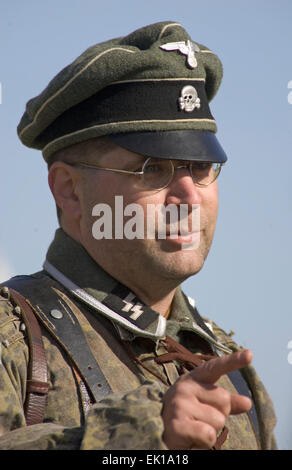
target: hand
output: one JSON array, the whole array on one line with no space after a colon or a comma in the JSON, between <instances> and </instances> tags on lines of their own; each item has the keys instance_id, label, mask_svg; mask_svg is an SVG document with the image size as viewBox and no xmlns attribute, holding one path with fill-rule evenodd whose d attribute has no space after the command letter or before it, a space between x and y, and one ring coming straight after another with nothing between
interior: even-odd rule
<instances>
[{"instance_id":1,"label":"hand","mask_svg":"<svg viewBox=\"0 0 292 470\"><path fill-rule=\"evenodd\" d=\"M164 434L164 441L169 449L209 449L213 447L217 439L217 434L223 427L228 415L246 412L251 408L252 404L250 398L236 394L232 394L215 384L220 377L230 372L247 366L252 361L252 353L249 349L243 351L212 359L182 376L169 388L164 397L164 406L162 414L165 429Z\"/></svg>"}]
</instances>

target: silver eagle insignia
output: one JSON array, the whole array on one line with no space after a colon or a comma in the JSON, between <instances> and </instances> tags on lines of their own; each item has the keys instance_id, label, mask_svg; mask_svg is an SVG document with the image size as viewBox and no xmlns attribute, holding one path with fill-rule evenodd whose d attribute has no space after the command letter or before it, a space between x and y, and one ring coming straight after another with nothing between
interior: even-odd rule
<instances>
[{"instance_id":1,"label":"silver eagle insignia","mask_svg":"<svg viewBox=\"0 0 292 470\"><path fill-rule=\"evenodd\" d=\"M167 43L158 47L166 51L172 51L176 50L183 54L187 56L187 61L188 65L192 68L196 68L197 66L197 61L195 56L195 52L200 52L200 49L197 44L194 43L189 40L186 42L184 41Z\"/></svg>"}]
</instances>

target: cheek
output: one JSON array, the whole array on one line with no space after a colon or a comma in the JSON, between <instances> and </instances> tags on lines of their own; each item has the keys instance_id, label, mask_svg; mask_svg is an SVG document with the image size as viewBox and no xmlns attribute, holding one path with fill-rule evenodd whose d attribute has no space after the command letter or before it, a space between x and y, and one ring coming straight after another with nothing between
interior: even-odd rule
<instances>
[{"instance_id":1,"label":"cheek","mask_svg":"<svg viewBox=\"0 0 292 470\"><path fill-rule=\"evenodd\" d=\"M95 175L95 177L89 177L84 181L82 203L82 219L83 231L91 235L94 222L102 217L111 224L113 231L115 230L115 223L116 217L119 221L122 215L123 216L125 207L134 202L139 204L139 201L137 197L137 192L132 189L129 185L125 185L121 177L119 178L112 174L103 172L105 173L102 175ZM98 204L105 206L105 213L102 207L98 208ZM93 215L93 212L100 215ZM143 206L143 201L141 201L141 205Z\"/></svg>"},{"instance_id":2,"label":"cheek","mask_svg":"<svg viewBox=\"0 0 292 470\"><path fill-rule=\"evenodd\" d=\"M205 200L207 215L210 221L211 222L216 223L216 221L218 213L218 188L217 181L215 184L211 185L208 189L208 193L206 196L206 200Z\"/></svg>"},{"instance_id":3,"label":"cheek","mask_svg":"<svg viewBox=\"0 0 292 470\"><path fill-rule=\"evenodd\" d=\"M95 219L92 215L93 209L98 203L103 203L108 202L104 199L106 199L105 188L102 187L100 179L96 176L87 175L83 182L81 208L82 206L82 222L85 230L91 231L91 227Z\"/></svg>"},{"instance_id":4,"label":"cheek","mask_svg":"<svg viewBox=\"0 0 292 470\"><path fill-rule=\"evenodd\" d=\"M214 187L212 201L214 208L214 210L217 217L219 203L218 196L218 184L219 183L215 182Z\"/></svg>"},{"instance_id":5,"label":"cheek","mask_svg":"<svg viewBox=\"0 0 292 470\"><path fill-rule=\"evenodd\" d=\"M99 203L106 203L110 205L114 199L113 188L115 188L111 180L110 175L98 173L94 175L83 180L83 196L84 194L83 203L84 209L86 213L91 213L94 206Z\"/></svg>"},{"instance_id":6,"label":"cheek","mask_svg":"<svg viewBox=\"0 0 292 470\"><path fill-rule=\"evenodd\" d=\"M202 226L206 229L209 227L210 230L214 230L216 223L218 212L218 190L217 183L215 183L210 186L201 190L201 195L202 197L200 205L200 212L201 222Z\"/></svg>"}]
</instances>

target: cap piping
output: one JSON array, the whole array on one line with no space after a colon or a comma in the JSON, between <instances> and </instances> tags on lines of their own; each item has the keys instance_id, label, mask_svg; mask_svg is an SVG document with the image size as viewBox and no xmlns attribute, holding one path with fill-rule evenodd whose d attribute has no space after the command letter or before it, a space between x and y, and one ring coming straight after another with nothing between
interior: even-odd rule
<instances>
[{"instance_id":1,"label":"cap piping","mask_svg":"<svg viewBox=\"0 0 292 470\"><path fill-rule=\"evenodd\" d=\"M140 79L124 80L112 82L110 85L120 84L127 83L149 82L168 81L189 81L187 82L194 81L198 81L205 82L205 78L187 77L179 77L177 78L165 77L163 78L152 78Z\"/></svg>"},{"instance_id":2,"label":"cap piping","mask_svg":"<svg viewBox=\"0 0 292 470\"><path fill-rule=\"evenodd\" d=\"M97 60L101 57L107 53L117 50L120 50L131 53L136 53L136 51L130 50L120 47L115 47L102 52L88 63L88 64L75 75L53 95L44 102L35 115L32 122L22 129L23 130L19 133L19 137L22 137L24 133L28 129L34 124L39 115L43 110L49 102L50 102L54 99L62 92L80 75L91 65Z\"/></svg>"},{"instance_id":3,"label":"cap piping","mask_svg":"<svg viewBox=\"0 0 292 470\"><path fill-rule=\"evenodd\" d=\"M179 23L170 23L164 26L159 34L158 39L161 39L166 29L170 27L178 26L182 28L184 27Z\"/></svg>"}]
</instances>

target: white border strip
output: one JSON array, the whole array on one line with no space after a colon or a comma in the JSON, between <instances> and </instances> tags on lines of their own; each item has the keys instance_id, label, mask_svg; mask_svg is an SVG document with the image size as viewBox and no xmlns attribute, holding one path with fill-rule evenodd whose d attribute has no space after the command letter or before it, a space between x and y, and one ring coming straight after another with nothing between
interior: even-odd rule
<instances>
[{"instance_id":1,"label":"white border strip","mask_svg":"<svg viewBox=\"0 0 292 470\"><path fill-rule=\"evenodd\" d=\"M150 333L141 329L137 327L109 308L93 297L84 290L79 287L69 279L62 273L50 263L46 260L43 265L43 268L55 279L59 282L70 291L73 295L92 307L99 312L103 313L106 317L117 322L127 329L133 332L139 333L140 336L148 337L156 339L160 338L165 336L166 323L166 319L162 316L158 314L158 322L157 329L155 333Z\"/></svg>"},{"instance_id":2,"label":"white border strip","mask_svg":"<svg viewBox=\"0 0 292 470\"><path fill-rule=\"evenodd\" d=\"M158 320L157 329L154 334L143 330L137 327L109 308L93 297L74 283L50 263L46 260L43 265L43 268L55 279L70 291L73 295L92 307L100 313L103 313L110 321L115 321L126 329L139 334L140 336L147 337L154 339L158 339L165 336L166 324L166 318L158 314ZM214 339L198 325L194 321L192 324L192 330L194 330L202 337L213 344L218 349L227 353L232 353L230 349Z\"/></svg>"}]
</instances>

